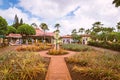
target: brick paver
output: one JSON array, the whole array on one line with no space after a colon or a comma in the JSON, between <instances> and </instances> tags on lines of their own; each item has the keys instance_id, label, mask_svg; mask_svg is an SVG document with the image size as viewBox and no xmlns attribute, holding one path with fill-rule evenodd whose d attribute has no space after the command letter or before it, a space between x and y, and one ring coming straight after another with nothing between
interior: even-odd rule
<instances>
[{"instance_id":1,"label":"brick paver","mask_svg":"<svg viewBox=\"0 0 120 80\"><path fill-rule=\"evenodd\" d=\"M47 51L43 51L39 53L41 54L40 55L44 57L51 57L51 59L50 63L46 77L46 80L72 80L69 72L65 61L64 58L64 57L68 57L73 55L77 53L75 52L69 51L68 50L69 54L63 55L56 55L58 56L49 55L48 56Z\"/></svg>"}]
</instances>

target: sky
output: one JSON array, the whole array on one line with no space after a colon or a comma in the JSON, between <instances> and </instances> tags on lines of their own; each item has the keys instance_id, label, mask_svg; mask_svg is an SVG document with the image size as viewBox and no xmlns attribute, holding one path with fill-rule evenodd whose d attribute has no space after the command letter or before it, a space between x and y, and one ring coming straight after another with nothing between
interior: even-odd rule
<instances>
[{"instance_id":1,"label":"sky","mask_svg":"<svg viewBox=\"0 0 120 80\"><path fill-rule=\"evenodd\" d=\"M24 23L30 24L35 23L39 26L41 23L45 23L48 25L49 29L49 31L54 31L55 29L54 27L56 23L59 23L61 26L60 31L62 36L63 35L71 34L72 30L76 28L78 31L82 26L82 28L89 29L92 27L92 24L98 21L100 21L106 27L116 27L117 22L120 22L120 7L116 8L112 2L114 0L0 0L0 16L1 16L6 19L9 25L13 24L15 15L16 13L18 17L23 19Z\"/></svg>"}]
</instances>

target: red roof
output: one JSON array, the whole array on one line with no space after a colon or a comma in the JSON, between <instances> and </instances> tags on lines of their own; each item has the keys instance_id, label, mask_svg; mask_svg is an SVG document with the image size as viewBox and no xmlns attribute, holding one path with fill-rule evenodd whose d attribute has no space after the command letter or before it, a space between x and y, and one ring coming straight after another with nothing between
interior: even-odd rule
<instances>
[{"instance_id":1,"label":"red roof","mask_svg":"<svg viewBox=\"0 0 120 80\"><path fill-rule=\"evenodd\" d=\"M34 29L36 30L36 34L34 35L31 36L44 36L44 31L38 28ZM12 33L8 35L5 37L10 37L19 38L23 37L19 34L14 34ZM52 32L45 32L45 36L52 37L54 36L54 33Z\"/></svg>"},{"instance_id":2,"label":"red roof","mask_svg":"<svg viewBox=\"0 0 120 80\"><path fill-rule=\"evenodd\" d=\"M36 28L35 31L36 29L36 35L33 36L44 36L44 31L40 29ZM54 35L54 33L52 32L45 32L45 36L48 36L53 37Z\"/></svg>"},{"instance_id":3,"label":"red roof","mask_svg":"<svg viewBox=\"0 0 120 80\"><path fill-rule=\"evenodd\" d=\"M5 37L10 37L19 38L23 37L19 34L14 34L12 33L8 35Z\"/></svg>"}]
</instances>

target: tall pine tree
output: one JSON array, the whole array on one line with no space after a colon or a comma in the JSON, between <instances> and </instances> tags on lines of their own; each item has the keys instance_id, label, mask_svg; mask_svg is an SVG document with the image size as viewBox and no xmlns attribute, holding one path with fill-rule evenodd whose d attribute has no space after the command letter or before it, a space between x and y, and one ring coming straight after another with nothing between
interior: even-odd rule
<instances>
[{"instance_id":1,"label":"tall pine tree","mask_svg":"<svg viewBox=\"0 0 120 80\"><path fill-rule=\"evenodd\" d=\"M16 14L15 16L13 26L14 27L17 29L18 28L20 23L19 24L19 20Z\"/></svg>"},{"instance_id":2,"label":"tall pine tree","mask_svg":"<svg viewBox=\"0 0 120 80\"><path fill-rule=\"evenodd\" d=\"M23 23L23 19L21 18L19 26L21 26Z\"/></svg>"}]
</instances>

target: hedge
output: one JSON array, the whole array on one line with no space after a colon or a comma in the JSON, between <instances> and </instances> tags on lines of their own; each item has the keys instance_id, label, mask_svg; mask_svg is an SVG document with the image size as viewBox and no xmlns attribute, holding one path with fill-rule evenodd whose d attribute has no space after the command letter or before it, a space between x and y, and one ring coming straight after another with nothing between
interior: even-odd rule
<instances>
[{"instance_id":1,"label":"hedge","mask_svg":"<svg viewBox=\"0 0 120 80\"><path fill-rule=\"evenodd\" d=\"M118 51L120 51L120 43L115 43L103 42L90 41L89 40L88 45L93 46L104 48L113 50Z\"/></svg>"}]
</instances>

